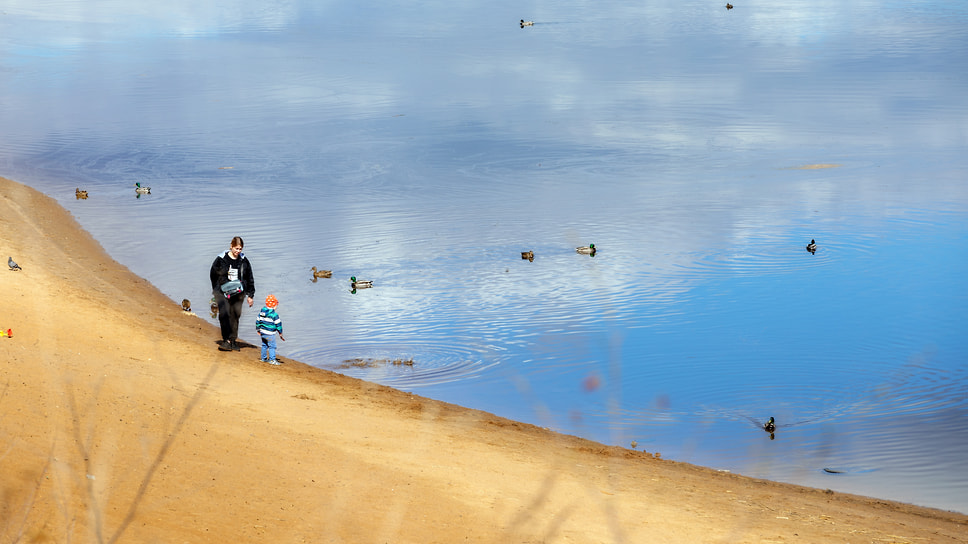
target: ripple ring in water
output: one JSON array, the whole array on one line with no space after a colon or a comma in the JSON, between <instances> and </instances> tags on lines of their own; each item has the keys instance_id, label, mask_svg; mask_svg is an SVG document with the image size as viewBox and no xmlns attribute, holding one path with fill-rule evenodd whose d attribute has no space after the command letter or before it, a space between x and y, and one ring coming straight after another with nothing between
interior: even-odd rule
<instances>
[{"instance_id":1,"label":"ripple ring in water","mask_svg":"<svg viewBox=\"0 0 968 544\"><path fill-rule=\"evenodd\" d=\"M296 353L292 356L302 360L323 361L316 366L385 385L403 389L478 379L490 368L501 363L501 356L492 350L482 353L471 350L462 350L449 344L399 345L340 346L333 349Z\"/></svg>"}]
</instances>

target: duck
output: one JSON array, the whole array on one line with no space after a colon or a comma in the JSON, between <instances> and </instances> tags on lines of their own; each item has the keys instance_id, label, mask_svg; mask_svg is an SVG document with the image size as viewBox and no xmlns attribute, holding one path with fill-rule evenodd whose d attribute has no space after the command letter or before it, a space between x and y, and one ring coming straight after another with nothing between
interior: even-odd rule
<instances>
[{"instance_id":1,"label":"duck","mask_svg":"<svg viewBox=\"0 0 968 544\"><path fill-rule=\"evenodd\" d=\"M772 434L775 432L776 428L774 417L771 416L767 422L763 424L763 429L768 432Z\"/></svg>"},{"instance_id":2,"label":"duck","mask_svg":"<svg viewBox=\"0 0 968 544\"><path fill-rule=\"evenodd\" d=\"M727 3L725 7L726 7L727 10L729 10L733 9L733 5L729 3Z\"/></svg>"},{"instance_id":3,"label":"duck","mask_svg":"<svg viewBox=\"0 0 968 544\"><path fill-rule=\"evenodd\" d=\"M373 282L370 280L357 280L355 276L350 278L351 286L354 289L358 289L369 288L373 286Z\"/></svg>"},{"instance_id":4,"label":"duck","mask_svg":"<svg viewBox=\"0 0 968 544\"><path fill-rule=\"evenodd\" d=\"M594 243L589 245L590 246L585 246L577 247L576 250L577 253L582 254L594 255L597 250Z\"/></svg>"},{"instance_id":5,"label":"duck","mask_svg":"<svg viewBox=\"0 0 968 544\"><path fill-rule=\"evenodd\" d=\"M816 252L817 246L814 239L811 239L811 242L806 246L806 250L812 253Z\"/></svg>"},{"instance_id":6,"label":"duck","mask_svg":"<svg viewBox=\"0 0 968 544\"><path fill-rule=\"evenodd\" d=\"M317 270L317 267L313 266L312 269L313 278L329 278L333 275L331 270Z\"/></svg>"},{"instance_id":7,"label":"duck","mask_svg":"<svg viewBox=\"0 0 968 544\"><path fill-rule=\"evenodd\" d=\"M522 28L526 26L533 26L535 22L531 21L526 21L522 19L520 21L520 25Z\"/></svg>"},{"instance_id":8,"label":"duck","mask_svg":"<svg viewBox=\"0 0 968 544\"><path fill-rule=\"evenodd\" d=\"M532 251L528 251L524 252L521 252L521 258L524 259L529 260L529 262L533 262L534 258L534 252Z\"/></svg>"},{"instance_id":9,"label":"duck","mask_svg":"<svg viewBox=\"0 0 968 544\"><path fill-rule=\"evenodd\" d=\"M190 299L184 299L182 300L181 304L183 311L191 313L191 304L189 300Z\"/></svg>"},{"instance_id":10,"label":"duck","mask_svg":"<svg viewBox=\"0 0 968 544\"><path fill-rule=\"evenodd\" d=\"M135 187L135 192L139 194L150 194L151 190L150 187L146 186L141 186L140 182L136 182Z\"/></svg>"},{"instance_id":11,"label":"duck","mask_svg":"<svg viewBox=\"0 0 968 544\"><path fill-rule=\"evenodd\" d=\"M79 190L81 189L77 188L76 187L75 194L76 199L87 199L88 197L88 191L84 190Z\"/></svg>"}]
</instances>

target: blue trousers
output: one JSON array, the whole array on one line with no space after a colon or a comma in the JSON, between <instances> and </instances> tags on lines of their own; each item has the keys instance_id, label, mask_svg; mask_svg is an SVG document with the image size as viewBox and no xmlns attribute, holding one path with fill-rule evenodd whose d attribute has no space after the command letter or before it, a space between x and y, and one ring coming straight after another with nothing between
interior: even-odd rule
<instances>
[{"instance_id":1,"label":"blue trousers","mask_svg":"<svg viewBox=\"0 0 968 544\"><path fill-rule=\"evenodd\" d=\"M260 334L262 342L261 349L261 357L263 361L275 360L277 343L276 334Z\"/></svg>"}]
</instances>

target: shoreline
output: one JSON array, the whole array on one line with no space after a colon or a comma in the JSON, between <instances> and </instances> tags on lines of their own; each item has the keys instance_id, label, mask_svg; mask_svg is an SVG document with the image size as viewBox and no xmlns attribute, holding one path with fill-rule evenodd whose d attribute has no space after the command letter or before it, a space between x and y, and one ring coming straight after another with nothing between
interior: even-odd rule
<instances>
[{"instance_id":1,"label":"shoreline","mask_svg":"<svg viewBox=\"0 0 968 544\"><path fill-rule=\"evenodd\" d=\"M0 534L15 541L220 542L304 541L483 542L635 542L896 541L964 542L968 533L968 515L734 475L566 435L352 378L290 360L278 368L259 363L257 347L231 353L217 352L218 327L182 311L177 303L112 259L53 198L0 177L0 224L4 230L3 248L24 270L3 273L8 303L0 313L0 328L13 330L12 338L0 338L0 356L5 361L0 432L9 446L0 460L4 499Z\"/></svg>"}]
</instances>

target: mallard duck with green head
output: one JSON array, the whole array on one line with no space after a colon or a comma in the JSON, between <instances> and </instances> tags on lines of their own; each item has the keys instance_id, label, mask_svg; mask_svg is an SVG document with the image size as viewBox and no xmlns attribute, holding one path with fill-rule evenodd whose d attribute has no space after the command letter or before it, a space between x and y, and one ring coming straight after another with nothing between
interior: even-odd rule
<instances>
[{"instance_id":1,"label":"mallard duck with green head","mask_svg":"<svg viewBox=\"0 0 968 544\"><path fill-rule=\"evenodd\" d=\"M580 254L584 254L593 255L595 254L597 250L595 244L589 244L589 246L581 246L576 248L576 252Z\"/></svg>"},{"instance_id":2,"label":"mallard duck with green head","mask_svg":"<svg viewBox=\"0 0 968 544\"><path fill-rule=\"evenodd\" d=\"M531 21L526 21L522 19L520 21L520 25L522 28L528 26L533 26L535 22Z\"/></svg>"},{"instance_id":3,"label":"mallard duck with green head","mask_svg":"<svg viewBox=\"0 0 968 544\"><path fill-rule=\"evenodd\" d=\"M136 182L135 187L135 192L139 194L150 194L151 190L150 187L141 185L140 182Z\"/></svg>"},{"instance_id":4,"label":"mallard duck with green head","mask_svg":"<svg viewBox=\"0 0 968 544\"><path fill-rule=\"evenodd\" d=\"M359 289L370 288L373 286L373 282L370 280L358 280L354 275L350 279L352 289Z\"/></svg>"},{"instance_id":5,"label":"mallard duck with green head","mask_svg":"<svg viewBox=\"0 0 968 544\"><path fill-rule=\"evenodd\" d=\"M776 428L774 417L771 416L767 422L763 424L763 429L767 432L771 433L771 434L775 432Z\"/></svg>"}]
</instances>

